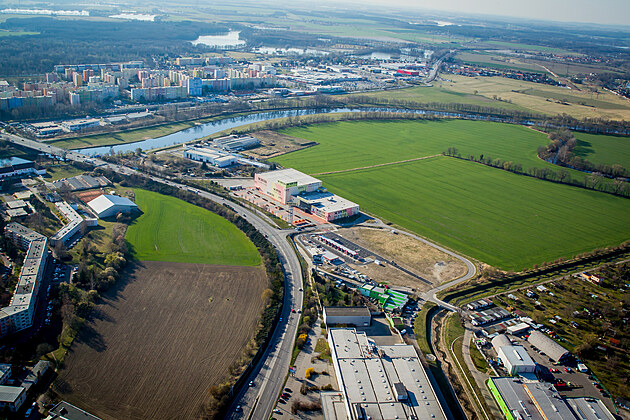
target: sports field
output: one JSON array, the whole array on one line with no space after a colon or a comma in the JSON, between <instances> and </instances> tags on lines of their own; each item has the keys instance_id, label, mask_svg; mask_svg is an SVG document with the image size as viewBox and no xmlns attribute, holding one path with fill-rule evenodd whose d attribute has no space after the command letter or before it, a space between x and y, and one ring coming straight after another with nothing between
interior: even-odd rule
<instances>
[{"instance_id":1,"label":"sports field","mask_svg":"<svg viewBox=\"0 0 630 420\"><path fill-rule=\"evenodd\" d=\"M420 161L390 166L321 176L325 186L333 192L360 204L362 209L489 264L508 270L518 270L562 257L569 257L595 248L618 244L630 238L630 200L600 193L538 180L474 163L446 157L437 157Z\"/></svg>"},{"instance_id":2,"label":"sports field","mask_svg":"<svg viewBox=\"0 0 630 420\"><path fill-rule=\"evenodd\" d=\"M129 226L126 237L134 252L136 260L145 261L164 261L185 263L216 264L238 266L257 266L261 260L256 248L242 231L223 218L209 211L175 198L140 189L134 189L136 202L143 213Z\"/></svg>"},{"instance_id":3,"label":"sports field","mask_svg":"<svg viewBox=\"0 0 630 420\"><path fill-rule=\"evenodd\" d=\"M353 121L313 125L283 130L281 133L321 143L317 146L294 152L272 159L285 167L293 167L307 173L318 173L341 170L441 154L450 147L456 147L463 156L470 154L477 156L482 155L522 164L525 169L533 166L557 169L555 166L542 161L536 156L537 148L548 143L546 135L521 126L479 121L454 120L420 121Z\"/></svg>"},{"instance_id":4,"label":"sports field","mask_svg":"<svg viewBox=\"0 0 630 420\"><path fill-rule=\"evenodd\" d=\"M609 165L618 164L630 170L630 137L618 136L599 135L582 133L574 133L578 141L573 153L596 164L602 164Z\"/></svg>"}]
</instances>

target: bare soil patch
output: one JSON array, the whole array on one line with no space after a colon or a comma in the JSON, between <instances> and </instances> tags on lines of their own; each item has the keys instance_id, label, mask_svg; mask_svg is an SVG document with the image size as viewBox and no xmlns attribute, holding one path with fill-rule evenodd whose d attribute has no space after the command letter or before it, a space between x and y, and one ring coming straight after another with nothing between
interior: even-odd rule
<instances>
[{"instance_id":1,"label":"bare soil patch","mask_svg":"<svg viewBox=\"0 0 630 420\"><path fill-rule=\"evenodd\" d=\"M265 159L275 157L280 155L316 145L318 143L290 136L273 131L267 130L261 130L252 135L260 140L260 146L254 149L242 152L244 154L257 158L263 158Z\"/></svg>"},{"instance_id":2,"label":"bare soil patch","mask_svg":"<svg viewBox=\"0 0 630 420\"><path fill-rule=\"evenodd\" d=\"M54 388L62 394L62 398L104 419L195 419L207 397L209 388L220 383L228 374L228 367L238 360L247 344L253 337L263 308L262 293L268 284L263 267L241 267L159 262L141 262L131 269L124 284L109 292L95 309L93 318L86 322L65 361L66 366L59 374Z\"/></svg>"},{"instance_id":3,"label":"bare soil patch","mask_svg":"<svg viewBox=\"0 0 630 420\"><path fill-rule=\"evenodd\" d=\"M457 259L437 249L409 236L401 234L393 234L390 230L369 228L354 227L349 229L340 229L337 234L391 261L436 284L449 281L464 275L466 271L465 265ZM392 267L388 269L371 264L375 280L379 278L377 274L381 272L390 278L389 283L424 290L428 285ZM394 274L392 270L395 270L398 274Z\"/></svg>"}]
</instances>

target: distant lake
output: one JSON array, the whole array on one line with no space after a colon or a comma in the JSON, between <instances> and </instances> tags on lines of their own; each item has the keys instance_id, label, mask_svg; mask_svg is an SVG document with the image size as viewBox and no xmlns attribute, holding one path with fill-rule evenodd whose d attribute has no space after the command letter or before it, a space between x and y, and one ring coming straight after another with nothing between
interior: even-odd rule
<instances>
[{"instance_id":1,"label":"distant lake","mask_svg":"<svg viewBox=\"0 0 630 420\"><path fill-rule=\"evenodd\" d=\"M247 43L243 40L240 40L240 31L230 31L225 35L207 35L199 36L197 40L191 41L193 45L203 44L209 46L209 47L222 48L240 47L245 45Z\"/></svg>"},{"instance_id":2,"label":"distant lake","mask_svg":"<svg viewBox=\"0 0 630 420\"><path fill-rule=\"evenodd\" d=\"M258 53L272 55L328 55L330 52L315 49L311 49L307 48L306 49L296 48L285 48L263 47L259 47L252 50L253 52Z\"/></svg>"},{"instance_id":3,"label":"distant lake","mask_svg":"<svg viewBox=\"0 0 630 420\"><path fill-rule=\"evenodd\" d=\"M144 21L154 21L156 15L143 14L129 13L123 13L109 16L110 18L131 20Z\"/></svg>"}]
</instances>

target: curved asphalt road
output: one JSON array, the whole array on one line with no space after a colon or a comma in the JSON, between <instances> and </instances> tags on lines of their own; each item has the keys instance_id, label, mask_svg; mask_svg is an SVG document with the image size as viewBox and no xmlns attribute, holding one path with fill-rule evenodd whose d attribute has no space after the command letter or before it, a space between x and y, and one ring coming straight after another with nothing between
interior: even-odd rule
<instances>
[{"instance_id":1,"label":"curved asphalt road","mask_svg":"<svg viewBox=\"0 0 630 420\"><path fill-rule=\"evenodd\" d=\"M262 419L269 418L278 396L281 392L289 366L299 320L298 314L292 314L290 310L302 308L303 302L303 294L301 290L303 282L299 260L286 237L295 230L282 230L270 225L258 213L216 195L161 178L144 174L125 166L108 163L102 160L89 157L85 155L9 134L2 134L2 137L16 144L45 153L59 156L75 161L108 168L123 175L139 175L181 189L187 189L215 202L228 205L266 236L276 249L285 274L284 308L281 316L281 320L276 326L269 346L248 380L254 381L255 387L245 387L237 396L227 418L243 418ZM242 408L242 412L237 413L234 409L239 404Z\"/></svg>"},{"instance_id":2,"label":"curved asphalt road","mask_svg":"<svg viewBox=\"0 0 630 420\"><path fill-rule=\"evenodd\" d=\"M264 216L222 197L158 177L147 175L125 166L113 164L75 152L13 135L1 134L4 138L17 144L39 151L79 162L92 164L98 167L106 167L123 175L136 174L181 189L187 189L215 202L228 205L245 218L258 230L263 233L276 249L285 274L284 307L280 322L276 326L270 343L259 363L255 367L247 382L253 381L253 386L243 388L237 396L226 417L232 419L265 419L269 418L284 384L284 379L288 371L299 321L299 314L293 314L290 310L303 308L303 294L302 290L303 280L299 259L286 238L295 230L282 230L272 226L264 220ZM400 233L414 238L462 261L467 266L467 273L462 277L440 285L422 294L422 298L452 311L457 311L456 307L438 299L436 293L472 278L476 272L476 266L464 257L409 232L399 231ZM235 409L240 405L240 411Z\"/></svg>"}]
</instances>

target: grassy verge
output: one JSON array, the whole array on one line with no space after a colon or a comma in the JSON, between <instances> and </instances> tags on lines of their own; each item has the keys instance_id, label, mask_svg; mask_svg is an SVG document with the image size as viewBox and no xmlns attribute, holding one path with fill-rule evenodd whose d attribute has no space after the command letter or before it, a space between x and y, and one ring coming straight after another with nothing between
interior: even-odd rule
<instances>
[{"instance_id":1,"label":"grassy verge","mask_svg":"<svg viewBox=\"0 0 630 420\"><path fill-rule=\"evenodd\" d=\"M429 336L427 333L429 327L428 323L430 322L432 315L437 307L437 305L433 302L426 302L418 313L414 325L414 334L420 349L424 354L429 354L433 353L429 342Z\"/></svg>"},{"instance_id":2,"label":"grassy verge","mask_svg":"<svg viewBox=\"0 0 630 420\"><path fill-rule=\"evenodd\" d=\"M106 146L132 143L148 139L160 137L175 133L195 126L230 117L235 117L247 114L251 112L236 112L238 113L208 117L180 122L162 123L146 127L134 128L112 133L96 134L82 137L53 140L46 142L62 148L71 149L100 146Z\"/></svg>"},{"instance_id":3,"label":"grassy verge","mask_svg":"<svg viewBox=\"0 0 630 420\"><path fill-rule=\"evenodd\" d=\"M477 395L479 399L479 401L475 398L473 400L475 405L479 405L480 401L486 411L488 411L485 400L476 382L464 360L463 353L463 339L461 338L464 334L465 330L461 323L461 320L459 314L453 314L447 318L444 335L446 341L445 343L449 351L452 355L459 363L455 363L455 367L462 370L462 375L469 379L462 386L469 387L468 381L472 387L472 393ZM451 351L451 346L455 340L457 340L453 346Z\"/></svg>"},{"instance_id":4,"label":"grassy verge","mask_svg":"<svg viewBox=\"0 0 630 420\"><path fill-rule=\"evenodd\" d=\"M471 344L470 348L470 352L471 358L477 370L483 373L487 373L489 366L485 358L474 344Z\"/></svg>"}]
</instances>

